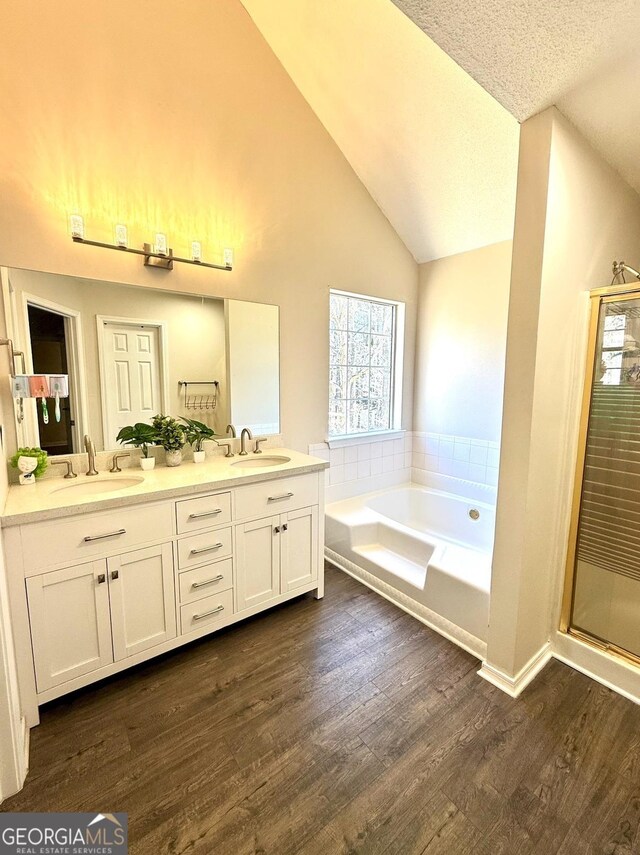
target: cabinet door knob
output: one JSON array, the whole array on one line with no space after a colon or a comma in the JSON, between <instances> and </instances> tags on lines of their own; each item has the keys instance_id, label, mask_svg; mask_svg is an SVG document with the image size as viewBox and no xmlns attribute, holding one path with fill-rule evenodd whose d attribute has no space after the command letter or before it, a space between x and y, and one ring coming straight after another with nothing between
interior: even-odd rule
<instances>
[{"instance_id":1,"label":"cabinet door knob","mask_svg":"<svg viewBox=\"0 0 640 855\"><path fill-rule=\"evenodd\" d=\"M113 570L111 573L111 579L113 580L117 580L119 577L119 571L117 570Z\"/></svg>"},{"instance_id":2,"label":"cabinet door knob","mask_svg":"<svg viewBox=\"0 0 640 855\"><path fill-rule=\"evenodd\" d=\"M106 582L106 574L100 574L97 576L97 580L98 584L102 584Z\"/></svg>"},{"instance_id":3,"label":"cabinet door knob","mask_svg":"<svg viewBox=\"0 0 640 855\"><path fill-rule=\"evenodd\" d=\"M286 532L288 529L288 524L283 524L282 529L283 532Z\"/></svg>"},{"instance_id":4,"label":"cabinet door knob","mask_svg":"<svg viewBox=\"0 0 640 855\"><path fill-rule=\"evenodd\" d=\"M280 526L275 526L274 529L274 533L280 533Z\"/></svg>"}]
</instances>

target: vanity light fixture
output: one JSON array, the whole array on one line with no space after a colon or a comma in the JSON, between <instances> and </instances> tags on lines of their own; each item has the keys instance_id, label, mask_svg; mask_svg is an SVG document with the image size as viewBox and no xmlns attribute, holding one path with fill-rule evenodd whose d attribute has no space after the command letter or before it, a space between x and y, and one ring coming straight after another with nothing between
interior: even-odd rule
<instances>
[{"instance_id":1,"label":"vanity light fixture","mask_svg":"<svg viewBox=\"0 0 640 855\"><path fill-rule=\"evenodd\" d=\"M86 239L84 235L84 221L80 215L74 214L70 216L71 237L74 242L102 248L111 249L143 256L145 266L155 267L161 269L172 270L175 262L198 265L204 267L226 271L231 271L233 267L233 250L229 248L224 248L223 264L216 264L202 261L202 248L200 241L193 241L191 245L191 258L175 256L172 249L168 245L166 235L159 233L155 234L155 244L144 243L142 249L136 249L128 246L127 227L119 223L115 228L115 244L108 243Z\"/></svg>"}]
</instances>

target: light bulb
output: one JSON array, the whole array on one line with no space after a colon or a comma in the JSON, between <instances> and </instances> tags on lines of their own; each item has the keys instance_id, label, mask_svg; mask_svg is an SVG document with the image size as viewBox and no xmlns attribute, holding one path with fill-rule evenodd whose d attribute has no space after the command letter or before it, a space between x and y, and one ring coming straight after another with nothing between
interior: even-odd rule
<instances>
[{"instance_id":1,"label":"light bulb","mask_svg":"<svg viewBox=\"0 0 640 855\"><path fill-rule=\"evenodd\" d=\"M71 234L72 238L81 240L84 239L84 222L82 216L73 213L70 217L70 222Z\"/></svg>"},{"instance_id":2,"label":"light bulb","mask_svg":"<svg viewBox=\"0 0 640 855\"><path fill-rule=\"evenodd\" d=\"M167 239L165 234L161 233L156 233L155 238L155 248L154 246L155 253L162 256L166 256L168 254L167 249Z\"/></svg>"},{"instance_id":3,"label":"light bulb","mask_svg":"<svg viewBox=\"0 0 640 855\"><path fill-rule=\"evenodd\" d=\"M128 238L127 229L126 225L120 224L115 225L115 239L116 245L120 248L127 248L128 244Z\"/></svg>"}]
</instances>

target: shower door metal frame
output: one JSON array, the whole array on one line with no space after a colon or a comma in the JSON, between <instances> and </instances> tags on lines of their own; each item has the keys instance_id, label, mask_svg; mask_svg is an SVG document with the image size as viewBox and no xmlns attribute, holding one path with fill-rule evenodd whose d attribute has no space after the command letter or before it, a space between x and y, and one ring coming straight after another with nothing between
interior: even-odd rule
<instances>
[{"instance_id":1,"label":"shower door metal frame","mask_svg":"<svg viewBox=\"0 0 640 855\"><path fill-rule=\"evenodd\" d=\"M640 657L618 646L571 626L576 572L576 555L587 441L598 338L600 311L603 304L624 300L640 299L640 288L637 283L615 285L590 291L590 317L579 430L577 457L575 470L569 533L560 619L560 630L598 649L618 656L640 666Z\"/></svg>"}]
</instances>

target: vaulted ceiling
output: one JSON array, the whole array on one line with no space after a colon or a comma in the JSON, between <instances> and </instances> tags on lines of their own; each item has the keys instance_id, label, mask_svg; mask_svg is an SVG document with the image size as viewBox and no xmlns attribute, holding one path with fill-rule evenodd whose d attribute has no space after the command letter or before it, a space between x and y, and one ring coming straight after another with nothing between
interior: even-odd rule
<instances>
[{"instance_id":1,"label":"vaulted ceiling","mask_svg":"<svg viewBox=\"0 0 640 855\"><path fill-rule=\"evenodd\" d=\"M543 3L508 0L394 0L395 4L521 122L550 105L556 105L635 189L640 192L640 50L640 2L636 0L547 0Z\"/></svg>"},{"instance_id":2,"label":"vaulted ceiling","mask_svg":"<svg viewBox=\"0 0 640 855\"><path fill-rule=\"evenodd\" d=\"M245 8L300 91L418 262L450 255L511 238L513 230L519 128L516 119L388 0L242 0Z\"/></svg>"}]
</instances>

